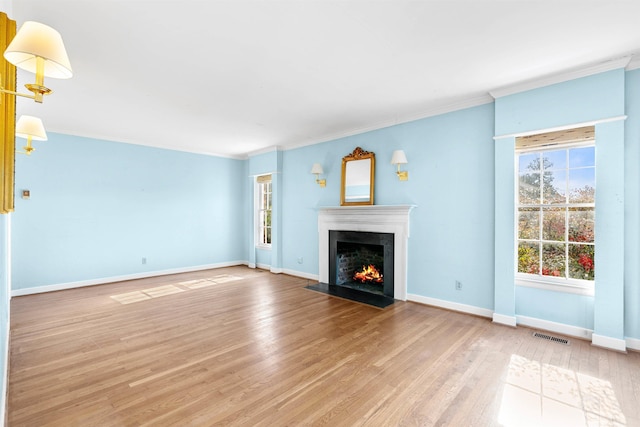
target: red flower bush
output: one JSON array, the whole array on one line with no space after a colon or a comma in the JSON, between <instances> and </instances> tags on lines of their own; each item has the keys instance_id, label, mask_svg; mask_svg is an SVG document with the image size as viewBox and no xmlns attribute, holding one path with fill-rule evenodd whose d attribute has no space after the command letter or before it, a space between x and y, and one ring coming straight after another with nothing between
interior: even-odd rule
<instances>
[{"instance_id":1,"label":"red flower bush","mask_svg":"<svg viewBox=\"0 0 640 427\"><path fill-rule=\"evenodd\" d=\"M578 262L583 268L587 273L594 269L594 262L592 258L585 254L581 254L579 259Z\"/></svg>"}]
</instances>

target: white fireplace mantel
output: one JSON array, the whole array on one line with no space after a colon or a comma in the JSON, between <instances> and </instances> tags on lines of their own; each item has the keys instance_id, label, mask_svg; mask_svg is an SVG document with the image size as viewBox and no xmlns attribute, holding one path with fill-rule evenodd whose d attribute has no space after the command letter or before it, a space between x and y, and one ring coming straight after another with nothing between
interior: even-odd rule
<instances>
[{"instance_id":1,"label":"white fireplace mantel","mask_svg":"<svg viewBox=\"0 0 640 427\"><path fill-rule=\"evenodd\" d=\"M394 298L400 300L407 300L407 279L408 245L410 218L410 212L416 205L368 205L362 206L327 207L319 208L318 217L319 247L319 281L323 283L329 283L329 230L394 233Z\"/></svg>"}]
</instances>

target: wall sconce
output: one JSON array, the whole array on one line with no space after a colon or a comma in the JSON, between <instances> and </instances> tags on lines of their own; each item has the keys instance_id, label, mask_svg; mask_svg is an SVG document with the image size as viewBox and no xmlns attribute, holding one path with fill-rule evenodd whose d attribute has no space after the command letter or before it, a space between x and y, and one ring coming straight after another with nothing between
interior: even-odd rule
<instances>
[{"instance_id":1,"label":"wall sconce","mask_svg":"<svg viewBox=\"0 0 640 427\"><path fill-rule=\"evenodd\" d=\"M27 139L27 144L24 148L24 152L16 151L22 154L30 155L35 149L31 146L32 140L47 141L47 136L41 119L32 116L22 115L18 120L16 124L16 136Z\"/></svg>"},{"instance_id":2,"label":"wall sconce","mask_svg":"<svg viewBox=\"0 0 640 427\"><path fill-rule=\"evenodd\" d=\"M311 170L311 173L316 175L316 183L321 187L325 187L326 185L326 180L324 179L319 179L319 175L323 174L323 170L322 166L318 163L314 163Z\"/></svg>"},{"instance_id":3,"label":"wall sconce","mask_svg":"<svg viewBox=\"0 0 640 427\"><path fill-rule=\"evenodd\" d=\"M17 67L36 74L36 82L25 86L33 95L4 90L0 75L0 92L30 98L39 103L43 103L43 96L52 93L52 90L44 86L44 76L65 79L72 77L72 71L66 51L60 34L52 28L46 25L28 20L22 26L4 52L4 58L9 62Z\"/></svg>"},{"instance_id":4,"label":"wall sconce","mask_svg":"<svg viewBox=\"0 0 640 427\"><path fill-rule=\"evenodd\" d=\"M400 171L400 165L408 163L406 156L403 150L395 150L392 155L391 164L397 165L397 171L396 173L400 181L408 181L408 171Z\"/></svg>"}]
</instances>

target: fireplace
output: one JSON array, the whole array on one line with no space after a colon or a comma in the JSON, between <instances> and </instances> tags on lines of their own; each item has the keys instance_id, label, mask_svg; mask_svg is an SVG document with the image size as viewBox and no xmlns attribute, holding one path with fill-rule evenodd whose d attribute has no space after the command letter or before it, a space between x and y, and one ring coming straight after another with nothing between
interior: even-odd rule
<instances>
[{"instance_id":1,"label":"fireplace","mask_svg":"<svg viewBox=\"0 0 640 427\"><path fill-rule=\"evenodd\" d=\"M338 230L357 232L387 233L393 235L393 258L389 263L385 262L383 275L385 280L392 279L393 299L405 301L407 297L407 274L409 231L409 214L416 207L412 205L397 205L393 206L379 205L363 206L323 207L318 209L319 257L319 283L329 284L336 281L336 275L330 271L330 231Z\"/></svg>"},{"instance_id":2,"label":"fireplace","mask_svg":"<svg viewBox=\"0 0 640 427\"><path fill-rule=\"evenodd\" d=\"M329 276L331 285L341 286L375 294L394 297L394 233L365 232L333 230L329 230Z\"/></svg>"}]
</instances>

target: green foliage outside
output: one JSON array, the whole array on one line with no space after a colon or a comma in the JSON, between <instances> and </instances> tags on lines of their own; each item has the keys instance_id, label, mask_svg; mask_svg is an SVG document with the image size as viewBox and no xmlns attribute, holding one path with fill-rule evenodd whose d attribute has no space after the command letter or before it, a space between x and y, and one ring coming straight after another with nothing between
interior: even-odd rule
<instances>
[{"instance_id":1,"label":"green foliage outside","mask_svg":"<svg viewBox=\"0 0 640 427\"><path fill-rule=\"evenodd\" d=\"M592 204L595 200L595 187L587 184L567 190L567 173L564 169L553 171L553 162L543 154L530 161L525 171L520 171L519 186L519 203L530 207L520 207L518 213L518 272L532 274L587 280L595 280L595 260L594 234L595 214L594 207L567 207L567 203L581 203Z\"/></svg>"}]
</instances>

